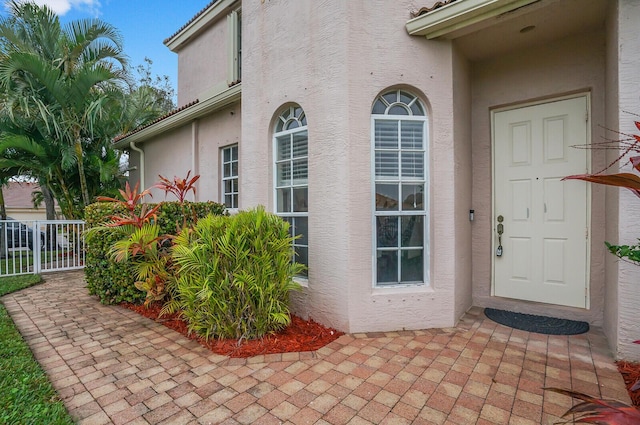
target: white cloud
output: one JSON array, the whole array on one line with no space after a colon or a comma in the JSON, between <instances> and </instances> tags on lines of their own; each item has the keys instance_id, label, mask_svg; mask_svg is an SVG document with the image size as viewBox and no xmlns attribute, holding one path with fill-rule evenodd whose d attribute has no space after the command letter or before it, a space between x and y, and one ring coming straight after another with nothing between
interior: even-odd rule
<instances>
[{"instance_id":1,"label":"white cloud","mask_svg":"<svg viewBox=\"0 0 640 425\"><path fill-rule=\"evenodd\" d=\"M100 0L28 0L40 5L46 5L58 15L63 16L73 8L87 12L94 16L99 16Z\"/></svg>"}]
</instances>

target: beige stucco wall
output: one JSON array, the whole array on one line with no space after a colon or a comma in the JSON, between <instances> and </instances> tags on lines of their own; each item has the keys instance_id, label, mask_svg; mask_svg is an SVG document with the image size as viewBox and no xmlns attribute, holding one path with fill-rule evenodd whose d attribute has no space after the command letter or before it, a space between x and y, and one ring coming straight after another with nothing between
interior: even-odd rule
<instances>
[{"instance_id":1,"label":"beige stucco wall","mask_svg":"<svg viewBox=\"0 0 640 425\"><path fill-rule=\"evenodd\" d=\"M199 173L200 177L196 184L196 197L190 191L188 200L204 201L209 200L221 202L220 148L239 143L241 131L241 107L239 102L208 115L189 122L182 126L161 134L149 140L135 144L144 151L145 161L145 187L149 188L159 181L157 176L161 175L171 180L175 177L184 178L189 170L191 178ZM140 171L139 154L133 151L130 158L130 165L137 168L130 172L130 181L133 186L139 181ZM149 201L176 200L170 193L166 198L163 191L155 188L151 190L154 197Z\"/></svg>"},{"instance_id":2,"label":"beige stucco wall","mask_svg":"<svg viewBox=\"0 0 640 425\"><path fill-rule=\"evenodd\" d=\"M640 42L637 29L640 18L640 1L619 0L618 5L618 73L617 77L619 106L618 119L618 129L623 134L638 134L638 130L632 122L639 119L635 114L639 111L640 89L638 74L640 67ZM618 267L618 315L618 336L615 351L618 357L633 360L640 360L640 346L631 342L640 339L640 324L638 310L640 303L640 267L623 261L615 263ZM627 190L621 190L619 194L618 211L618 244L637 244L640 233L640 199ZM628 164L622 164L625 171L631 170Z\"/></svg>"},{"instance_id":3,"label":"beige stucco wall","mask_svg":"<svg viewBox=\"0 0 640 425\"><path fill-rule=\"evenodd\" d=\"M472 303L472 234L471 229L476 221L470 222L470 211L472 207L472 172L473 168L471 126L471 69L469 63L454 45L453 56L453 93L455 117L454 130L454 161L452 165L456 177L455 182L455 203L454 207L455 223L456 276L455 281L455 318L460 317Z\"/></svg>"},{"instance_id":4,"label":"beige stucco wall","mask_svg":"<svg viewBox=\"0 0 640 425\"><path fill-rule=\"evenodd\" d=\"M342 203L337 198L347 199L344 174L345 170L333 158L340 158L346 147L347 119L341 119L347 115L348 109L345 100L343 77L346 73L346 51L337 49L339 39L345 39L345 17L339 7L311 7L308 1L287 2L254 2L243 5L243 94L242 152L248 153L240 155L243 185L239 201L246 207L262 204L274 212L272 189L272 121L284 105L294 102L302 106L307 116L309 135L309 214L310 266L308 287L303 297L314 309L308 312L314 319L348 331L346 264L340 257L345 253L346 219ZM319 192L320 187L326 188L323 194ZM327 174L334 174L334 178L328 178ZM320 25L309 25L315 21ZM329 113L335 119L329 120Z\"/></svg>"},{"instance_id":5,"label":"beige stucco wall","mask_svg":"<svg viewBox=\"0 0 640 425\"><path fill-rule=\"evenodd\" d=\"M227 52L228 36L227 14L223 13L211 24L196 37L183 46L178 52L178 105L183 105L198 99L203 100L203 95L210 90L219 91L227 86L227 78L228 56Z\"/></svg>"},{"instance_id":6,"label":"beige stucco wall","mask_svg":"<svg viewBox=\"0 0 640 425\"><path fill-rule=\"evenodd\" d=\"M198 173L201 177L198 182L197 195L197 200L213 200L217 202L224 202L221 195L221 158L220 149L233 144L239 144L239 155L242 155L242 147L239 143L241 137L241 104L237 103L204 118L198 120L197 135L197 155ZM242 170L239 170L239 184L243 185L242 178Z\"/></svg>"},{"instance_id":7,"label":"beige stucco wall","mask_svg":"<svg viewBox=\"0 0 640 425\"><path fill-rule=\"evenodd\" d=\"M491 296L491 239L492 235L491 142L490 109L495 107L564 95L573 92L589 91L591 103L591 131L593 141L600 141L603 134L601 127L604 123L605 67L605 38L603 30L596 29L544 45L481 61L472 64L473 203L476 220L472 226L473 242L473 305L494 307L534 314L552 315L588 321L601 326L604 294L604 258L605 190L601 187L592 186L591 238L590 309L587 310L518 301ZM597 171L605 167L604 151L592 150L592 170Z\"/></svg>"},{"instance_id":8,"label":"beige stucco wall","mask_svg":"<svg viewBox=\"0 0 640 425\"><path fill-rule=\"evenodd\" d=\"M414 7L411 1L384 2L371 9L366 1L333 2L309 1L290 2L244 2L243 7L243 108L241 165L242 171L241 201L244 207L265 203L273 212L272 155L272 122L282 106L293 102L303 107L307 115L309 135L309 219L310 267L308 285L295 307L316 320L349 332L411 329L452 326L467 307L469 296L462 295L456 303L455 282L470 277L457 254L456 245L469 241L457 235L460 217L468 217L469 201L460 200L469 186L456 198L454 186L467 175L454 165L464 151L454 153L454 132L459 132L461 141L468 130L454 125L455 109L452 74L453 59L450 41L431 41L407 35L404 25ZM382 289L373 287L371 152L371 107L376 96L390 87L402 87L418 95L428 105L430 150L431 210L431 253L430 285ZM457 204L466 204L460 214L455 210Z\"/></svg>"},{"instance_id":9,"label":"beige stucco wall","mask_svg":"<svg viewBox=\"0 0 640 425\"><path fill-rule=\"evenodd\" d=\"M158 182L158 176L161 175L170 179L174 176L184 177L192 165L191 158L192 153L191 142L191 127L187 125L162 134L148 142L136 144L144 151L145 160L144 171L144 177L145 189L151 188L151 186ZM163 191L154 188L152 191L153 198L147 201L159 202L165 199L165 195ZM167 200L174 200L170 194Z\"/></svg>"},{"instance_id":10,"label":"beige stucco wall","mask_svg":"<svg viewBox=\"0 0 640 425\"><path fill-rule=\"evenodd\" d=\"M37 209L13 208L7 208L6 211L7 217L10 217L15 220L20 221L46 220L46 212L43 205L42 207Z\"/></svg>"},{"instance_id":11,"label":"beige stucco wall","mask_svg":"<svg viewBox=\"0 0 640 425\"><path fill-rule=\"evenodd\" d=\"M605 121L607 129L617 129L619 117L618 76L618 8L617 1L611 1L608 6L606 21L606 78ZM614 255L605 255L605 289L603 319L603 328L613 352L617 352L618 330L618 261ZM607 241L614 244L618 243L618 215L619 189L607 186L605 195L606 215L605 232ZM613 162L618 155L614 149L608 152L607 164Z\"/></svg>"}]
</instances>

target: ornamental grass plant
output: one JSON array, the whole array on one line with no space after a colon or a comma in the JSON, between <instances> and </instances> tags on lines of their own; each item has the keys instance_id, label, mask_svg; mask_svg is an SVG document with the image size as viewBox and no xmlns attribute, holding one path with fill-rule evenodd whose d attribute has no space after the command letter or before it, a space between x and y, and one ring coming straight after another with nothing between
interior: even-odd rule
<instances>
[{"instance_id":1,"label":"ornamental grass plant","mask_svg":"<svg viewBox=\"0 0 640 425\"><path fill-rule=\"evenodd\" d=\"M185 229L174 239L173 258L177 276L175 290L171 300L165 307L166 312L181 311L189 326L189 330L207 339L216 338L255 339L284 328L290 323L289 292L300 288L293 278L304 270L304 266L292 261L292 238L289 231L289 225L276 215L265 212L263 206L231 216L209 216L201 220L191 229Z\"/></svg>"}]
</instances>

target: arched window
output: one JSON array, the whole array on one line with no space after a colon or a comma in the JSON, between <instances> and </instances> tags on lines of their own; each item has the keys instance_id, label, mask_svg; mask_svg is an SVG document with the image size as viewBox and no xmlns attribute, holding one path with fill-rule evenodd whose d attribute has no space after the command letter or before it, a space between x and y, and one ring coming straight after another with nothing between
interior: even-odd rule
<instances>
[{"instance_id":1,"label":"arched window","mask_svg":"<svg viewBox=\"0 0 640 425\"><path fill-rule=\"evenodd\" d=\"M377 97L372 109L372 131L374 187L375 286L428 283L429 270L428 223L428 149L426 108L416 96L404 90L391 90Z\"/></svg>"},{"instance_id":2,"label":"arched window","mask_svg":"<svg viewBox=\"0 0 640 425\"><path fill-rule=\"evenodd\" d=\"M274 138L274 160L276 213L290 223L291 234L301 236L294 241L295 261L308 266L308 141L306 117L302 108L298 106L289 106L279 116L275 125Z\"/></svg>"}]
</instances>

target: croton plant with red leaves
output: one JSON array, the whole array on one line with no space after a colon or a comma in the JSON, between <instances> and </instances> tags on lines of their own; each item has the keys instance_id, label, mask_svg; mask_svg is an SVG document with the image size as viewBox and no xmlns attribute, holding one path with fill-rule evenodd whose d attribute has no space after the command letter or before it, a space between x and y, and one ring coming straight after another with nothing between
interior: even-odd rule
<instances>
[{"instance_id":1,"label":"croton plant with red leaves","mask_svg":"<svg viewBox=\"0 0 640 425\"><path fill-rule=\"evenodd\" d=\"M189 191L193 191L194 196L196 192L195 182L199 179L200 175L195 175L192 179L189 178L191 171L188 171L185 178L174 177L173 181L160 175L159 177L160 181L153 187L159 188L165 191L165 194L171 193L175 195L180 203L184 203L187 195Z\"/></svg>"},{"instance_id":2,"label":"croton plant with red leaves","mask_svg":"<svg viewBox=\"0 0 640 425\"><path fill-rule=\"evenodd\" d=\"M615 400L606 400L590 396L579 392L554 388L544 388L547 390L566 395L580 401L565 413L562 417L568 419L564 422L559 422L559 424L577 423L582 423L602 425L636 425L640 424L640 411L636 407L630 406Z\"/></svg>"},{"instance_id":3,"label":"croton plant with red leaves","mask_svg":"<svg viewBox=\"0 0 640 425\"><path fill-rule=\"evenodd\" d=\"M640 197L640 176L636 174L626 173L602 174L603 173L588 174L581 174L568 176L564 179L576 179L606 185L626 188L632 191L636 196ZM625 142L624 149L620 156L610 164L609 168L620 161L628 155L632 153L640 154L640 135L629 135L629 138L622 141L617 141L620 143ZM640 155L630 157L630 162L635 170L640 172ZM634 122L637 129L640 130L640 122Z\"/></svg>"},{"instance_id":4,"label":"croton plant with red leaves","mask_svg":"<svg viewBox=\"0 0 640 425\"><path fill-rule=\"evenodd\" d=\"M157 214L160 204L150 206L142 202L145 196L153 197L149 189L138 192L140 184L136 184L133 191L127 181L124 191L120 190L121 199L102 197L98 201L115 202L125 207L127 213L123 215L113 215L110 222L105 226L121 228L126 236L112 246L112 256L117 261L129 261L133 267L137 278L134 286L147 293L145 306L154 301L163 300L167 294L167 285L172 273L172 265L170 251L172 235L160 235L160 229L157 223ZM173 181L159 175L159 181L154 187L162 189L167 193L173 193L178 199L182 205L189 191L195 192L195 183L199 178L199 174L190 179L190 170L184 179L174 177ZM137 211L137 204L141 205Z\"/></svg>"},{"instance_id":5,"label":"croton plant with red leaves","mask_svg":"<svg viewBox=\"0 0 640 425\"><path fill-rule=\"evenodd\" d=\"M145 224L157 218L156 214L160 206L159 204L151 208L146 204L142 204L140 212L137 214L135 210L138 203L141 203L142 199L147 195L153 197L149 189L138 193L139 187L139 183L137 183L132 191L128 182L126 181L125 190L119 190L122 199L106 197L98 197L96 200L106 202L114 202L124 206L127 210L127 215L114 215L110 217L112 221L106 225L110 227L115 227L131 225L139 229Z\"/></svg>"}]
</instances>

